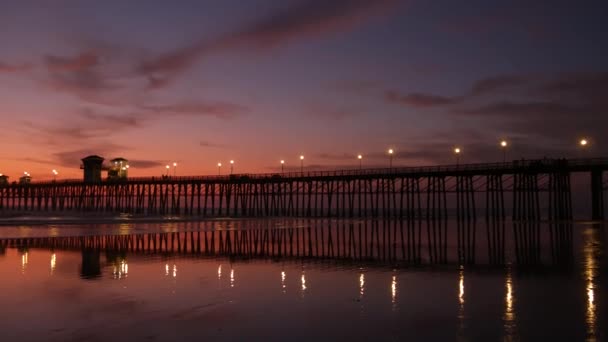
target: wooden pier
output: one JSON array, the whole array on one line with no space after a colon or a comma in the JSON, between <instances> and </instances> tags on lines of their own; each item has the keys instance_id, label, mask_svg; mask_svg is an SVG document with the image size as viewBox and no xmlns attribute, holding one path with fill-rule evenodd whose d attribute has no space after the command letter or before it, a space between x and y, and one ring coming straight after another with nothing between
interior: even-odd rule
<instances>
[{"instance_id":1,"label":"wooden pier","mask_svg":"<svg viewBox=\"0 0 608 342\"><path fill-rule=\"evenodd\" d=\"M201 217L310 217L387 218L439 220L449 216L464 220L474 220L480 216L490 220L501 220L510 217L516 221L551 220L570 220L572 216L572 191L571 178L573 173L586 173L590 175L592 212L591 219L604 220L604 194L606 187L602 173L608 168L608 159L544 159L540 160L518 160L513 162L381 169L261 174L237 174L224 176L133 178L126 180L86 183L81 180L65 180L0 186L0 212L52 212L123 213L147 215L185 215Z\"/></svg>"}]
</instances>

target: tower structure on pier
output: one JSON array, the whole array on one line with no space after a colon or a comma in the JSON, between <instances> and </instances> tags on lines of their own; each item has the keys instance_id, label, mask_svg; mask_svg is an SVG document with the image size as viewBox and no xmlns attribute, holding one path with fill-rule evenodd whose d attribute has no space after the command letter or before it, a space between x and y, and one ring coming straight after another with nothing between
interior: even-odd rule
<instances>
[{"instance_id":1,"label":"tower structure on pier","mask_svg":"<svg viewBox=\"0 0 608 342\"><path fill-rule=\"evenodd\" d=\"M119 157L111 160L110 165L108 171L108 180L123 180L127 179L129 166L127 160L123 158Z\"/></svg>"},{"instance_id":2,"label":"tower structure on pier","mask_svg":"<svg viewBox=\"0 0 608 342\"><path fill-rule=\"evenodd\" d=\"M84 183L97 183L101 182L101 178L102 166L104 158L96 155L92 155L82 159L82 165L81 167L84 171Z\"/></svg>"}]
</instances>

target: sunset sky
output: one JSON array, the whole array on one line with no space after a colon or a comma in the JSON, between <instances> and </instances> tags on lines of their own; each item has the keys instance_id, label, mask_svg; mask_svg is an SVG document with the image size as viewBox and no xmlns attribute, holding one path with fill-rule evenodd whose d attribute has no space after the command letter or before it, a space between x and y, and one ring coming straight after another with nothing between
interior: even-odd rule
<instances>
[{"instance_id":1,"label":"sunset sky","mask_svg":"<svg viewBox=\"0 0 608 342\"><path fill-rule=\"evenodd\" d=\"M160 175L166 163L179 162L178 175L217 174L217 163L235 159L235 172L274 172L284 158L288 167L299 167L298 155L304 154L307 169L332 169L357 166L356 154L363 153L365 167L388 166L387 148L396 149L395 165L453 164L453 146L463 147L462 162L502 161L498 142L503 139L510 141L509 158L602 156L608 154L608 45L606 41L608 8L603 1L520 1L324 0L68 1L0 0L0 116L2 120L0 171L14 179L27 170L36 179L51 178L51 169L58 169L61 177L80 178L80 159L90 154L130 159L132 176ZM591 144L583 152L576 144L581 137L587 137Z\"/></svg>"}]
</instances>

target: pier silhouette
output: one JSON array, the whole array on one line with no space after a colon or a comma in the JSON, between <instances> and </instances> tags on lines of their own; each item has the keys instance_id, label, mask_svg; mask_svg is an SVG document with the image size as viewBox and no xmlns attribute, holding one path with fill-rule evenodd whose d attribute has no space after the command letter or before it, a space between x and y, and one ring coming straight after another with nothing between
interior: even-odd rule
<instances>
[{"instance_id":1,"label":"pier silhouette","mask_svg":"<svg viewBox=\"0 0 608 342\"><path fill-rule=\"evenodd\" d=\"M592 206L591 219L604 220L604 194L606 186L602 174L608 167L608 159L541 159L496 163L360 170L258 174L237 174L222 176L139 178L85 182L81 180L69 180L0 185L0 211L127 213L147 215L185 215L203 217L300 217L387 218L439 220L455 215L459 220L471 221L480 216L490 220L503 220L509 218L519 221L531 221L545 219L558 221L572 219L571 175L575 173L587 173L591 175L590 195Z\"/></svg>"}]
</instances>

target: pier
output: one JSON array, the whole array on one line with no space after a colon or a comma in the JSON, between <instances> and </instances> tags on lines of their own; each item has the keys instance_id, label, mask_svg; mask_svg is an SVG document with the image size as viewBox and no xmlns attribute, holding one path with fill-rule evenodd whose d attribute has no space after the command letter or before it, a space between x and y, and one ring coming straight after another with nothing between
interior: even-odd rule
<instances>
[{"instance_id":1,"label":"pier","mask_svg":"<svg viewBox=\"0 0 608 342\"><path fill-rule=\"evenodd\" d=\"M604 220L604 194L607 186L602 175L608 167L608 158L591 159L561 159L517 160L512 162L416 167L308 172L286 172L262 174L235 174L222 176L135 178L89 182L78 180L63 180L22 184L12 183L0 187L0 212L69 212L148 215L180 215L207 218L230 217L301 217L386 218L438 220L453 216L460 221L471 221L481 217L491 220L503 220L509 218L517 221L552 220L572 220L572 174L585 173L590 175L591 220Z\"/></svg>"}]
</instances>

